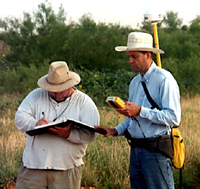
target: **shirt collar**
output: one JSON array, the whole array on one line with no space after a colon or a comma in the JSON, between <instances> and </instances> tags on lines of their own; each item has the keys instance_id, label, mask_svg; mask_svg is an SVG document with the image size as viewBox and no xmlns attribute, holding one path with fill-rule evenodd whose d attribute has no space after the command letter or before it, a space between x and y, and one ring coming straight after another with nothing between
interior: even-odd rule
<instances>
[{"instance_id":1,"label":"shirt collar","mask_svg":"<svg viewBox=\"0 0 200 189\"><path fill-rule=\"evenodd\" d=\"M148 83L150 78L152 74L152 73L156 67L156 66L155 62L153 62L148 70L142 78L142 76L140 73L140 80Z\"/></svg>"},{"instance_id":2,"label":"shirt collar","mask_svg":"<svg viewBox=\"0 0 200 189\"><path fill-rule=\"evenodd\" d=\"M65 103L69 101L70 101L71 98L73 98L74 94L77 93L77 88L74 87L75 90L74 91L70 97L65 99L64 101L60 102L55 101L54 99L49 96L49 92L48 94L50 101L54 103L54 104L58 104Z\"/></svg>"}]
</instances>

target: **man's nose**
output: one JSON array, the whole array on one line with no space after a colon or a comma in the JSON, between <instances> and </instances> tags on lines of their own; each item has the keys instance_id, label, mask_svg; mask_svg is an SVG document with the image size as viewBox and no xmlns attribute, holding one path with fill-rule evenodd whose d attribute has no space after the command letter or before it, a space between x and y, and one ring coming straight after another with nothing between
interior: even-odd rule
<instances>
[{"instance_id":1,"label":"man's nose","mask_svg":"<svg viewBox=\"0 0 200 189\"><path fill-rule=\"evenodd\" d=\"M134 58L130 57L129 58L129 62L130 64L134 62L135 61Z\"/></svg>"}]
</instances>

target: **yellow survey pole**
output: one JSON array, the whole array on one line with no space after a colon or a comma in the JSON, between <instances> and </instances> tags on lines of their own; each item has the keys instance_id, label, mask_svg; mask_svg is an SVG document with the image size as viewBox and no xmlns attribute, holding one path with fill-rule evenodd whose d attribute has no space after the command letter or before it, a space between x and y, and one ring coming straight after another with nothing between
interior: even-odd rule
<instances>
[{"instance_id":1,"label":"yellow survey pole","mask_svg":"<svg viewBox=\"0 0 200 189\"><path fill-rule=\"evenodd\" d=\"M157 23L153 23L154 38L155 46L155 48L159 49L159 43L158 36L157 27ZM156 53L157 63L158 66L161 67L161 64L160 53Z\"/></svg>"},{"instance_id":2,"label":"yellow survey pole","mask_svg":"<svg viewBox=\"0 0 200 189\"><path fill-rule=\"evenodd\" d=\"M158 35L157 28L157 23L161 22L163 20L163 16L160 12L159 13L157 9L149 9L145 12L144 17L145 22L151 23L153 26L154 38L155 48L158 49L159 49ZM161 67L161 64L160 53L156 53L157 63L158 66Z\"/></svg>"}]
</instances>

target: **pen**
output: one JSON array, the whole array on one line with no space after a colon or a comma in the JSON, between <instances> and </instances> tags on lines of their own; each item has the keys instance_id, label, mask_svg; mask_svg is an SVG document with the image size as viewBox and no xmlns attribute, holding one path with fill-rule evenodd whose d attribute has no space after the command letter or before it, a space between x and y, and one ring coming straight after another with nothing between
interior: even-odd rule
<instances>
[{"instance_id":1,"label":"pen","mask_svg":"<svg viewBox=\"0 0 200 189\"><path fill-rule=\"evenodd\" d=\"M46 113L42 112L43 118L45 118L45 114Z\"/></svg>"}]
</instances>

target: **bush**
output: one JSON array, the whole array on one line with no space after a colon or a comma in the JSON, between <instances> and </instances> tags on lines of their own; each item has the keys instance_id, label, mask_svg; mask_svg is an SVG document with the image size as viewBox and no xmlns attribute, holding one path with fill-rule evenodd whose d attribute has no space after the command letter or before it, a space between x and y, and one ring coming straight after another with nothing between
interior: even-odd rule
<instances>
[{"instance_id":1,"label":"bush","mask_svg":"<svg viewBox=\"0 0 200 189\"><path fill-rule=\"evenodd\" d=\"M97 71L81 70L77 70L77 73L79 73L81 77L81 82L78 86L78 90L79 89L87 94L89 94L96 103L96 104L105 106L105 101L108 96L118 96L124 100L125 101L129 100L128 99L128 92L129 84L131 80L134 76L135 74L132 72L123 69L114 71L104 69L101 72L96 70Z\"/></svg>"},{"instance_id":2,"label":"bush","mask_svg":"<svg viewBox=\"0 0 200 189\"><path fill-rule=\"evenodd\" d=\"M5 70L0 70L0 94L6 93L11 94L15 92L26 94L32 90L37 87L37 81L42 75L47 74L49 65L47 63L45 64L39 68L35 68L37 67L33 65L30 65L29 67L19 64L16 68Z\"/></svg>"}]
</instances>

